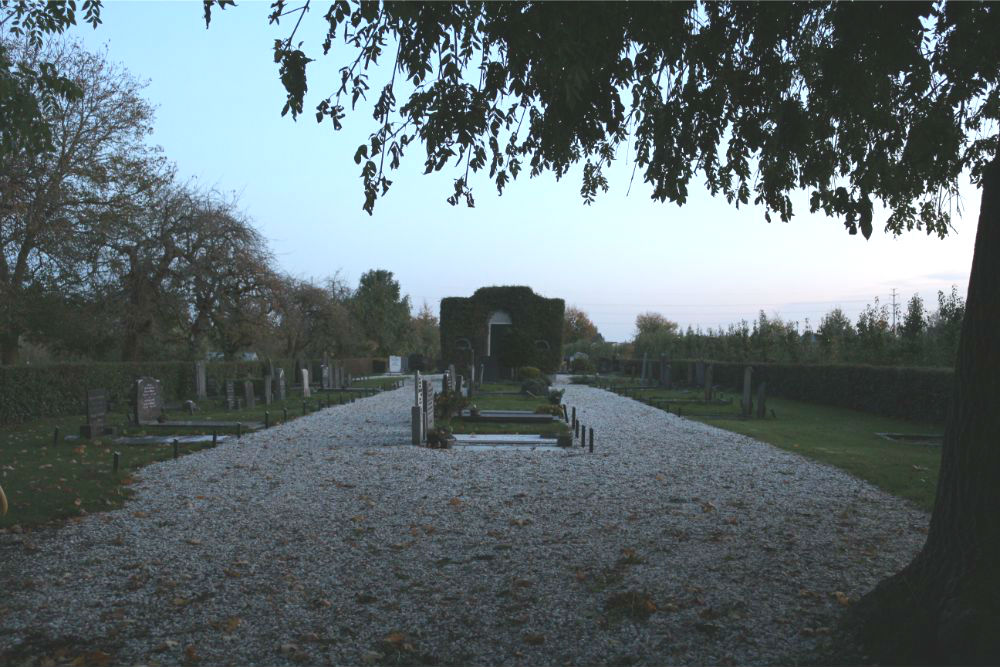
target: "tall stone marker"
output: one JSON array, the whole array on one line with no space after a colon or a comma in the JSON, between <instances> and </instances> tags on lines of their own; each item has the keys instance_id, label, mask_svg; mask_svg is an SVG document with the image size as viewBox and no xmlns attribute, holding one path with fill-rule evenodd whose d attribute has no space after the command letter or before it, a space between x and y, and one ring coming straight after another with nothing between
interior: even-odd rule
<instances>
[{"instance_id":1,"label":"tall stone marker","mask_svg":"<svg viewBox=\"0 0 1000 667\"><path fill-rule=\"evenodd\" d=\"M661 383L664 388L669 389L672 387L671 376L671 365L665 361L661 363Z\"/></svg>"},{"instance_id":2,"label":"tall stone marker","mask_svg":"<svg viewBox=\"0 0 1000 667\"><path fill-rule=\"evenodd\" d=\"M388 357L388 372L391 374L398 374L402 372L402 357L393 355Z\"/></svg>"},{"instance_id":3,"label":"tall stone marker","mask_svg":"<svg viewBox=\"0 0 1000 667\"><path fill-rule=\"evenodd\" d=\"M105 424L107 405L107 394L105 389L88 389L86 392L86 424L80 427L80 435L82 438L91 439L105 435Z\"/></svg>"},{"instance_id":4,"label":"tall stone marker","mask_svg":"<svg viewBox=\"0 0 1000 667\"><path fill-rule=\"evenodd\" d=\"M321 368L321 375L322 379L321 381L323 390L328 391L333 388L333 384L331 370L330 365L324 364Z\"/></svg>"},{"instance_id":5,"label":"tall stone marker","mask_svg":"<svg viewBox=\"0 0 1000 667\"><path fill-rule=\"evenodd\" d=\"M434 427L434 401L435 394L432 381L427 380L423 380L422 384L423 398L422 396L424 413L423 416L423 437L426 441L427 432Z\"/></svg>"},{"instance_id":6,"label":"tall stone marker","mask_svg":"<svg viewBox=\"0 0 1000 667\"><path fill-rule=\"evenodd\" d=\"M196 361L195 366L196 394L197 400L207 400L206 365L204 361Z\"/></svg>"},{"instance_id":7,"label":"tall stone marker","mask_svg":"<svg viewBox=\"0 0 1000 667\"><path fill-rule=\"evenodd\" d=\"M311 396L311 392L309 384L309 370L305 368L300 369L302 386L302 392L303 398L308 398Z\"/></svg>"},{"instance_id":8,"label":"tall stone marker","mask_svg":"<svg viewBox=\"0 0 1000 667\"><path fill-rule=\"evenodd\" d=\"M140 425L157 423L157 419L161 416L163 409L162 387L160 381L151 377L140 377L135 384L134 406L135 410L135 422Z\"/></svg>"},{"instance_id":9,"label":"tall stone marker","mask_svg":"<svg viewBox=\"0 0 1000 667\"><path fill-rule=\"evenodd\" d=\"M277 397L279 401L284 401L286 398L286 381L284 369L280 367L276 369L277 377Z\"/></svg>"},{"instance_id":10,"label":"tall stone marker","mask_svg":"<svg viewBox=\"0 0 1000 667\"><path fill-rule=\"evenodd\" d=\"M226 406L227 410L235 410L237 407L237 403L235 389L235 380L227 380L225 384Z\"/></svg>"},{"instance_id":11,"label":"tall stone marker","mask_svg":"<svg viewBox=\"0 0 1000 667\"><path fill-rule=\"evenodd\" d=\"M424 441L423 422L423 400L422 383L419 371L414 372L414 379L415 395L414 404L411 409L411 440L413 445L419 445Z\"/></svg>"},{"instance_id":12,"label":"tall stone marker","mask_svg":"<svg viewBox=\"0 0 1000 667\"><path fill-rule=\"evenodd\" d=\"M263 399L265 405L270 405L273 401L273 376L269 374L264 376L263 381Z\"/></svg>"},{"instance_id":13,"label":"tall stone marker","mask_svg":"<svg viewBox=\"0 0 1000 667\"><path fill-rule=\"evenodd\" d=\"M708 364L704 372L704 400L707 402L712 400L713 396L712 380L713 368L712 364Z\"/></svg>"},{"instance_id":14,"label":"tall stone marker","mask_svg":"<svg viewBox=\"0 0 1000 667\"><path fill-rule=\"evenodd\" d=\"M752 391L751 387L752 381L752 367L748 366L744 368L743 387L741 403L741 413L744 418L750 418L752 409Z\"/></svg>"},{"instance_id":15,"label":"tall stone marker","mask_svg":"<svg viewBox=\"0 0 1000 667\"><path fill-rule=\"evenodd\" d=\"M253 409L256 405L256 399L253 380L244 380L244 401L247 409Z\"/></svg>"},{"instance_id":16,"label":"tall stone marker","mask_svg":"<svg viewBox=\"0 0 1000 667\"><path fill-rule=\"evenodd\" d=\"M757 406L756 417L762 419L766 417L766 382L759 382L757 393Z\"/></svg>"}]
</instances>

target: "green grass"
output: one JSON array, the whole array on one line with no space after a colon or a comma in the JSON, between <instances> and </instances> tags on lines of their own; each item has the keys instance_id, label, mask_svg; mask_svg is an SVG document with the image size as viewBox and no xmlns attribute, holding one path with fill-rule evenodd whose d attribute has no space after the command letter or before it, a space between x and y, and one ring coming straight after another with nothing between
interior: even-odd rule
<instances>
[{"instance_id":1,"label":"green grass","mask_svg":"<svg viewBox=\"0 0 1000 667\"><path fill-rule=\"evenodd\" d=\"M930 510L933 504L939 468L941 450L939 446L893 442L875 434L881 432L930 434L943 432L943 424L921 423L873 415L853 410L776 398L767 399L768 415L766 419L740 419L738 398L729 392L726 397L734 397L733 405L675 404L670 406L671 412L681 411L682 416L721 428L753 437L773 445L840 468L893 494L911 501L922 509ZM666 391L657 389L642 392L643 397L674 398L689 398L701 394L697 391L686 395L683 390ZM773 409L776 419L770 416Z\"/></svg>"},{"instance_id":2,"label":"green grass","mask_svg":"<svg viewBox=\"0 0 1000 667\"><path fill-rule=\"evenodd\" d=\"M454 433L473 434L537 434L554 436L568 434L570 429L562 420L541 424L487 423L467 422L460 418L454 418L438 425L449 425ZM521 410L532 412L540 405L548 404L547 398L536 398L526 395L485 396L474 392L472 403L481 410ZM497 392L516 391L521 386L517 383L487 383L479 391L488 392Z\"/></svg>"},{"instance_id":3,"label":"green grass","mask_svg":"<svg viewBox=\"0 0 1000 667\"><path fill-rule=\"evenodd\" d=\"M64 435L78 434L84 416L39 419L24 425L0 427L0 482L9 500L10 513L0 518L0 527L37 525L74 517L87 513L120 507L128 496L133 473L144 465L172 458L172 445L113 445L110 437L92 440L64 441ZM217 400L200 403L201 410L192 415L180 410L168 411L167 416L170 420L264 422L264 405L259 405L253 410L226 411ZM235 429L141 427L128 425L125 413L110 413L107 419L108 425L117 427L122 435L160 435L212 433L235 433ZM289 420L303 415L301 395L267 406L273 426L282 420L283 408L288 408ZM314 412L328 398L336 405L340 398L363 400L357 392L332 392L328 394L315 393L307 402L307 412ZM182 456L211 446L207 444L180 444ZM112 468L114 450L121 453L119 473L113 474ZM53 445L53 434L56 427L60 430L59 444Z\"/></svg>"}]
</instances>

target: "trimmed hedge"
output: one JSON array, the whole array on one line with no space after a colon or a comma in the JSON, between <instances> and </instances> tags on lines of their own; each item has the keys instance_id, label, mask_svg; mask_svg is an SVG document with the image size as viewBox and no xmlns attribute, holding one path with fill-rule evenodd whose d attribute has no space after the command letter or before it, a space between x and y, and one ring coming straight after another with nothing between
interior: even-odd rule
<instances>
[{"instance_id":1,"label":"trimmed hedge","mask_svg":"<svg viewBox=\"0 0 1000 667\"><path fill-rule=\"evenodd\" d=\"M469 298L449 297L441 300L440 321L441 347L444 366L453 363L459 368L468 364L468 352L456 348L458 338L467 338L472 343L477 362L486 356L487 324L492 312L506 311L511 317L513 330L519 332L521 337L532 342L530 347L518 346L516 363L511 366L535 366L545 372L554 372L560 367L562 352L562 336L565 305L563 299L548 299L535 294L530 287L522 286L482 287ZM537 340L547 341L549 349L541 349L533 344Z\"/></svg>"},{"instance_id":2,"label":"trimmed hedge","mask_svg":"<svg viewBox=\"0 0 1000 667\"><path fill-rule=\"evenodd\" d=\"M917 421L943 423L947 416L954 378L954 370L947 368L894 367L862 365L831 365L710 362L713 366L713 383L742 392L744 367L753 366L753 389L765 380L768 395L853 409L874 414ZM675 360L670 363L674 382L685 382L687 375L687 367L693 360Z\"/></svg>"}]
</instances>

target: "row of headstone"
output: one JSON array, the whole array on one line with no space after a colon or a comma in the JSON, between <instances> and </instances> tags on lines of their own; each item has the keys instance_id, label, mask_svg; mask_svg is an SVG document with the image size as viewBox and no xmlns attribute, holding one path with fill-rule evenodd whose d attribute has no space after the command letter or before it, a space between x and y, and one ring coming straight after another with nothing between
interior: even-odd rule
<instances>
[{"instance_id":1,"label":"row of headstone","mask_svg":"<svg viewBox=\"0 0 1000 667\"><path fill-rule=\"evenodd\" d=\"M752 367L748 366L744 368L743 389L743 393L741 401L741 413L744 418L750 418L753 411L752 384ZM756 417L761 419L766 417L766 382L762 382L758 383L756 402Z\"/></svg>"},{"instance_id":2,"label":"row of headstone","mask_svg":"<svg viewBox=\"0 0 1000 667\"><path fill-rule=\"evenodd\" d=\"M661 355L660 376L660 385L668 390L672 387L671 380L671 367L669 363L667 363L665 355Z\"/></svg>"}]
</instances>

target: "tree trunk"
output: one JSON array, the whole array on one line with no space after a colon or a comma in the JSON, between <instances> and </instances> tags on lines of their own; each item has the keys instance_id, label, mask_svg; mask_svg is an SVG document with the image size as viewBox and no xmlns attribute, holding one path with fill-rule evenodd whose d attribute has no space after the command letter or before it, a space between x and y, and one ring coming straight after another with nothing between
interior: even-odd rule
<instances>
[{"instance_id":1,"label":"tree trunk","mask_svg":"<svg viewBox=\"0 0 1000 667\"><path fill-rule=\"evenodd\" d=\"M901 572L882 582L847 615L843 628L858 641L869 659L882 663L939 664L1000 664L1000 157L996 157L987 170L982 183L982 201L965 314L960 337L954 387L946 425L937 493L926 544L913 562Z\"/></svg>"},{"instance_id":2,"label":"tree trunk","mask_svg":"<svg viewBox=\"0 0 1000 667\"><path fill-rule=\"evenodd\" d=\"M0 335L0 365L13 365L17 363L19 354L19 339L20 337L18 332L8 332Z\"/></svg>"}]
</instances>

